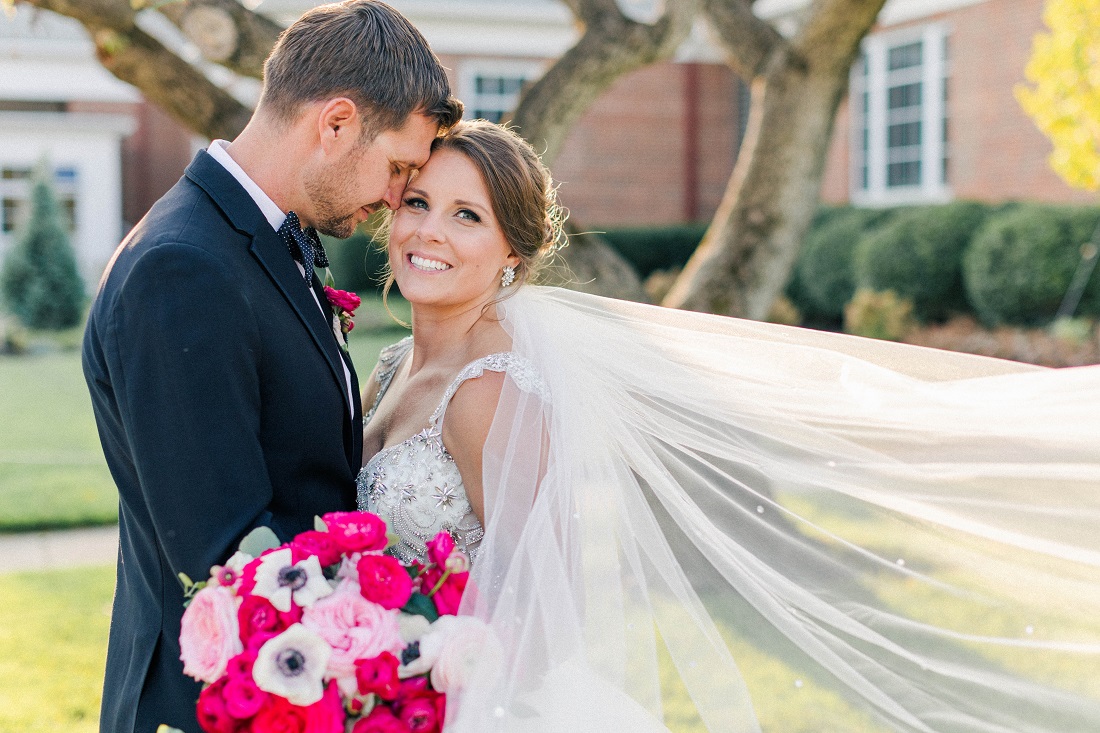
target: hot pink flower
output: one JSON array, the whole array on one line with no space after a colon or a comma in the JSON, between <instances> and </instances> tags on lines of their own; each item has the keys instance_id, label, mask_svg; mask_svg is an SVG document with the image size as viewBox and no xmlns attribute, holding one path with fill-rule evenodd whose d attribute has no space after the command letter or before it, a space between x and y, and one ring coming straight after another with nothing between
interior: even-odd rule
<instances>
[{"instance_id":1,"label":"hot pink flower","mask_svg":"<svg viewBox=\"0 0 1100 733\"><path fill-rule=\"evenodd\" d=\"M441 531L430 541L426 545L428 561L443 566L455 548L455 544L453 539L449 533Z\"/></svg>"},{"instance_id":2,"label":"hot pink flower","mask_svg":"<svg viewBox=\"0 0 1100 733\"><path fill-rule=\"evenodd\" d=\"M333 594L319 600L303 613L302 625L318 634L333 649L326 668L326 678L345 679L354 682L356 660L372 658L386 651L399 653L405 646L400 634L397 611L387 610L363 598L352 581L344 581Z\"/></svg>"},{"instance_id":3,"label":"hot pink flower","mask_svg":"<svg viewBox=\"0 0 1100 733\"><path fill-rule=\"evenodd\" d=\"M343 548L345 552L375 552L383 550L387 544L387 528L385 522L375 514L364 512L335 512L326 514L322 518L334 538Z\"/></svg>"},{"instance_id":4,"label":"hot pink flower","mask_svg":"<svg viewBox=\"0 0 1100 733\"><path fill-rule=\"evenodd\" d=\"M398 676L399 659L389 652L384 652L376 657L369 659L361 659L356 661L356 677L358 684L358 691L362 694L376 694L384 700L394 700L397 696L400 683Z\"/></svg>"},{"instance_id":5,"label":"hot pink flower","mask_svg":"<svg viewBox=\"0 0 1100 733\"><path fill-rule=\"evenodd\" d=\"M387 609L397 609L402 607L408 602L413 590L412 580L405 568L397 559L387 555L363 555L357 564L358 580L363 597Z\"/></svg>"},{"instance_id":6,"label":"hot pink flower","mask_svg":"<svg viewBox=\"0 0 1100 733\"><path fill-rule=\"evenodd\" d=\"M251 676L238 676L229 677L226 682L222 694L227 712L236 719L248 720L257 714L266 702L268 694L257 687Z\"/></svg>"},{"instance_id":7,"label":"hot pink flower","mask_svg":"<svg viewBox=\"0 0 1100 733\"><path fill-rule=\"evenodd\" d=\"M293 556L294 562L299 562L307 556L312 555L316 556L322 567L327 567L340 561L343 547L330 532L311 531L298 534L291 543L291 547L294 552Z\"/></svg>"},{"instance_id":8,"label":"hot pink flower","mask_svg":"<svg viewBox=\"0 0 1100 733\"><path fill-rule=\"evenodd\" d=\"M413 733L440 733L444 720L444 696L427 688L427 681L422 678L414 678L402 682L394 707L395 714L409 729Z\"/></svg>"},{"instance_id":9,"label":"hot pink flower","mask_svg":"<svg viewBox=\"0 0 1100 733\"><path fill-rule=\"evenodd\" d=\"M282 612L274 608L267 598L252 595L245 597L237 612L237 616L239 623L241 640L247 643L258 634L270 637L282 632L301 619L302 611L298 606L293 605L289 611Z\"/></svg>"},{"instance_id":10,"label":"hot pink flower","mask_svg":"<svg viewBox=\"0 0 1100 733\"><path fill-rule=\"evenodd\" d=\"M354 315L354 311L360 306L361 300L359 296L352 292L336 289L329 286L325 286L324 291L329 301L333 306L346 312L350 315Z\"/></svg>"},{"instance_id":11,"label":"hot pink flower","mask_svg":"<svg viewBox=\"0 0 1100 733\"><path fill-rule=\"evenodd\" d=\"M352 729L352 733L410 733L408 726L398 719L390 709L383 705L378 705L364 718L358 721Z\"/></svg>"},{"instance_id":12,"label":"hot pink flower","mask_svg":"<svg viewBox=\"0 0 1100 733\"><path fill-rule=\"evenodd\" d=\"M209 585L196 594L183 614L180 637L181 659L184 663L184 673L198 680L213 683L225 673L228 660L242 651L243 647L239 635L236 598L231 590L221 586Z\"/></svg>"},{"instance_id":13,"label":"hot pink flower","mask_svg":"<svg viewBox=\"0 0 1100 733\"><path fill-rule=\"evenodd\" d=\"M345 716L339 693L334 685L329 685L320 701L308 706L295 706L285 699L276 695L270 695L265 705L252 721L250 733L343 733Z\"/></svg>"},{"instance_id":14,"label":"hot pink flower","mask_svg":"<svg viewBox=\"0 0 1100 733\"><path fill-rule=\"evenodd\" d=\"M241 722L232 717L227 710L223 695L226 680L221 680L207 687L200 692L197 704L196 715L199 725L205 733L236 733Z\"/></svg>"},{"instance_id":15,"label":"hot pink flower","mask_svg":"<svg viewBox=\"0 0 1100 733\"><path fill-rule=\"evenodd\" d=\"M457 615L462 596L468 582L469 572L446 574L446 578L440 586L440 582L444 577L445 571L438 566L433 566L424 572L422 579L422 592L431 594L431 598L438 612L442 615ZM439 584L439 588L433 593L431 592Z\"/></svg>"}]
</instances>

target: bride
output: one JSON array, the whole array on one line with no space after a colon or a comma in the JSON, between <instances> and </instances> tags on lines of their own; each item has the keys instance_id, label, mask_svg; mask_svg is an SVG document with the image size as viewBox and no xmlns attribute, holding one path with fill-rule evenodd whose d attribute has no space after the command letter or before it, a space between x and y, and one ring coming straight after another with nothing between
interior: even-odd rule
<instances>
[{"instance_id":1,"label":"bride","mask_svg":"<svg viewBox=\"0 0 1100 733\"><path fill-rule=\"evenodd\" d=\"M383 514L401 540L397 551L405 560L424 556L424 540L448 529L474 560L461 612L485 620L500 645L485 653L461 693L448 695L448 731L558 731L1098 731L1100 715L1100 368L1047 370L996 360L615 301L530 284L560 238L560 219L549 175L527 143L503 128L479 121L462 123L436 142L430 160L409 184L387 232L391 275L413 307L412 337L385 350L364 393L366 465L358 478L360 507Z\"/></svg>"}]
</instances>

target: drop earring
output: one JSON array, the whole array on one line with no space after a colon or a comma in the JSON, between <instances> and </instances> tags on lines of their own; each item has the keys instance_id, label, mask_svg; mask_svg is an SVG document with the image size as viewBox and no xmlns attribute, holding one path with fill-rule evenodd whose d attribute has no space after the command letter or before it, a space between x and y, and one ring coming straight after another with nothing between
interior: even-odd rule
<instances>
[{"instance_id":1,"label":"drop earring","mask_svg":"<svg viewBox=\"0 0 1100 733\"><path fill-rule=\"evenodd\" d=\"M501 279L501 287L504 288L509 286L515 281L515 267L508 265L503 268Z\"/></svg>"}]
</instances>

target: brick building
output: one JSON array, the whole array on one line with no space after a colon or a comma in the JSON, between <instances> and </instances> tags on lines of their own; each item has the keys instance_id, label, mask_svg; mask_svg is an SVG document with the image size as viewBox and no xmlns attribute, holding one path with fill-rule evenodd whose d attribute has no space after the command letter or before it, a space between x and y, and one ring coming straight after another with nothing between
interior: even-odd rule
<instances>
[{"instance_id":1,"label":"brick building","mask_svg":"<svg viewBox=\"0 0 1100 733\"><path fill-rule=\"evenodd\" d=\"M1022 199L1069 202L1092 201L1095 197L1066 187L1046 166L1050 146L1015 102L1012 88L1021 83L1033 36L1042 29L1042 0L889 0L852 73L850 98L841 105L823 184L824 200L874 206L968 199L991 201ZM77 252L89 283L94 281L123 232L178 178L195 150L205 145L98 66L84 30L71 20L20 6L13 19L0 18L0 255L10 246L29 190L29 172L39 160L48 160L71 216ZM578 121L553 167L564 202L584 227L666 223L709 219L721 199L734 164L747 115L747 90L728 68L701 22L671 62L654 65L620 78ZM420 28L451 72L453 86L471 114L498 120L513 107L524 84L538 77L578 37L570 13L556 0L390 0ZM754 10L788 34L794 31L809 0L756 0ZM263 0L256 10L286 24L318 2L314 0ZM257 84L208 65L208 72L246 104L256 100ZM659 0L618 0L625 11L643 20L659 11ZM186 45L165 21L159 35L188 54Z\"/></svg>"}]
</instances>

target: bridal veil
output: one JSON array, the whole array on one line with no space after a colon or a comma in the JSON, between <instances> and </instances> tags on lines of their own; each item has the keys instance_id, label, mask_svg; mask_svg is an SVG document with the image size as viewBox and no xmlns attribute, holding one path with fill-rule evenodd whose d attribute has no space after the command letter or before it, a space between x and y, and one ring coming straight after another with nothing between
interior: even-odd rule
<instances>
[{"instance_id":1,"label":"bridal veil","mask_svg":"<svg viewBox=\"0 0 1100 733\"><path fill-rule=\"evenodd\" d=\"M1002 733L1100 731L1100 367L1050 370L985 358L634 304L549 288L525 287L499 307L517 352L532 363L544 381L536 387L507 380L484 453L486 536L462 611L487 620L504 651L486 655L464 692L453 697L449 731L917 731Z\"/></svg>"}]
</instances>

